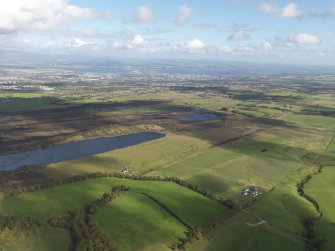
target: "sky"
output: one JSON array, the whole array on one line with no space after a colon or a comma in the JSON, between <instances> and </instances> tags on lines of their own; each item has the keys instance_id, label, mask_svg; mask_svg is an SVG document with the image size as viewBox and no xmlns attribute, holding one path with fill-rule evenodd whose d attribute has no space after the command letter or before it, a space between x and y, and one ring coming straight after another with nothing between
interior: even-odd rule
<instances>
[{"instance_id":1,"label":"sky","mask_svg":"<svg viewBox=\"0 0 335 251\"><path fill-rule=\"evenodd\" d=\"M146 59L154 58L181 59L202 59L272 63L335 65L335 0L306 0L294 1L272 0L127 0L5 0L0 0L0 50L14 50L66 55L88 55L98 57L103 56Z\"/></svg>"}]
</instances>

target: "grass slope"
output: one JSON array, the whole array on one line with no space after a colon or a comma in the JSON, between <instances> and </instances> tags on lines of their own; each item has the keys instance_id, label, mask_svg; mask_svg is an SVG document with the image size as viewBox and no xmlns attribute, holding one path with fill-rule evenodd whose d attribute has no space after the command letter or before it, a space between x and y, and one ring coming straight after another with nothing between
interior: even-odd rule
<instances>
[{"instance_id":1,"label":"grass slope","mask_svg":"<svg viewBox=\"0 0 335 251\"><path fill-rule=\"evenodd\" d=\"M145 248L145 250L169 250L167 245L177 242L179 238L184 238L185 236L186 227L170 215L158 205L146 196L138 193L129 192L129 193L123 195L98 212L97 217L97 222L105 232L109 234L116 244L119 249L124 251L139 250Z\"/></svg>"},{"instance_id":2,"label":"grass slope","mask_svg":"<svg viewBox=\"0 0 335 251\"><path fill-rule=\"evenodd\" d=\"M335 193L334 195L335 187L334 181L335 179L335 166L330 166L322 169L321 173L314 176L312 178L305 186L305 192L312 197L317 201L323 214L320 220L317 222L316 227L317 233L319 238L326 238L333 248L335 248L335 241L334 237L335 229L335 210L334 212L335 204Z\"/></svg>"},{"instance_id":3,"label":"grass slope","mask_svg":"<svg viewBox=\"0 0 335 251\"><path fill-rule=\"evenodd\" d=\"M200 250L209 251L228 251L232 250L237 251L253 250L262 251L266 251L270 250L275 251L279 251L283 250L292 251L304 250L304 246L303 242L294 239L281 233L280 233L265 225L263 225L256 227L252 227L245 225L238 224L234 224L225 229L202 249Z\"/></svg>"},{"instance_id":4,"label":"grass slope","mask_svg":"<svg viewBox=\"0 0 335 251\"><path fill-rule=\"evenodd\" d=\"M28 237L10 242L3 246L0 246L0 250L13 251L47 251L45 250L52 251L57 251L61 250L64 251L68 251L72 250L72 242L70 234L67 229L55 228L47 228L49 229L44 229L37 233Z\"/></svg>"},{"instance_id":5,"label":"grass slope","mask_svg":"<svg viewBox=\"0 0 335 251\"><path fill-rule=\"evenodd\" d=\"M74 209L81 208L86 204L100 197L104 193L109 191L113 186L122 185L128 186L133 190L137 192L144 192L154 197L169 208L186 222L191 225L196 226L200 226L206 223L219 214L224 213L227 209L195 192L174 183L167 182L147 181L138 181L115 178L98 178L50 188L34 192L21 194L1 201L0 206L0 215L23 215L47 218L54 216L62 215Z\"/></svg>"}]
</instances>

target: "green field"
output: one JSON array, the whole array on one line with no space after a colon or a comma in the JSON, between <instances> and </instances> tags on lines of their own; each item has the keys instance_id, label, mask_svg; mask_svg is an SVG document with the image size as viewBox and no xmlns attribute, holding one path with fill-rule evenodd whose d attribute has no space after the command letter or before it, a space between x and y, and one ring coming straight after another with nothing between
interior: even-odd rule
<instances>
[{"instance_id":1,"label":"green field","mask_svg":"<svg viewBox=\"0 0 335 251\"><path fill-rule=\"evenodd\" d=\"M262 78L259 86L257 77L242 83L245 79L237 79L235 87L229 89L227 98L222 95L226 90L215 81L207 88L215 93L204 94L203 82L194 81L191 87L177 86L181 91L169 87L138 86L132 91L133 85L126 86L126 91L115 91L107 85L96 85L97 90L106 87L106 93L86 93L91 86L82 87L74 84L67 90L65 84L54 97L51 92L0 93L1 133L4 144L0 144L0 152L23 151L73 141L125 134L141 131L154 131L166 133L166 137L127 148L43 166L33 170L23 170L7 174L8 180L1 178L0 216L28 216L43 220L54 219L74 211L83 213L86 205L95 201L116 186L123 185L130 187L130 191L121 193L120 197L99 208L94 219L99 229L113 240L120 251L127 250L169 251L169 246L186 237L187 225L194 227L205 226L218 216L229 215L227 220L218 222L215 229L206 228L203 238L190 247L190 251L304 250L305 244L302 238L307 232L304 220L309 217L319 217L314 205L298 194L297 184L308 175L314 174L304 188L305 193L314 198L320 206L323 215L315 224L318 239L326 238L331 246L335 247L334 235L335 231L334 196L335 165L334 112L334 95L312 89L310 85L301 84L301 75L293 83L293 87L282 79L276 84L275 77L268 79ZM120 173L126 166L131 169L130 175L176 177L205 189L224 199L231 199L237 208L242 205L246 206L246 211L230 211L225 207L189 189L171 182L143 181L110 177L92 179L26 192L31 184L47 182L95 172ZM66 229L47 228L30 236L7 243L3 250L71 250L71 236L74 244L78 244L71 230L72 237ZM178 119L180 115L199 108L220 114L223 118L210 121L194 121ZM263 192L256 198L241 195L240 190L248 186L256 186ZM321 173L317 173L319 166L324 166ZM255 225L264 219L266 224ZM8 190L9 198L3 198Z\"/></svg>"},{"instance_id":2,"label":"green field","mask_svg":"<svg viewBox=\"0 0 335 251\"><path fill-rule=\"evenodd\" d=\"M323 168L321 172L313 177L311 181L306 184L305 189L307 194L316 199L320 207L320 209L323 214L319 221L317 221L316 226L317 233L319 238L326 238L333 248L335 245L334 235L335 229L335 213L334 209L335 205L335 197L334 192L335 186L334 182L335 178L335 166L329 166Z\"/></svg>"},{"instance_id":3,"label":"green field","mask_svg":"<svg viewBox=\"0 0 335 251\"><path fill-rule=\"evenodd\" d=\"M251 208L252 211L274 225L281 228L298 233L300 232L304 232L305 230L302 224L303 219L309 216L317 216L314 208L311 203L310 203L298 195L296 191L292 190L295 188L287 189L283 188L279 188L264 196L261 201Z\"/></svg>"},{"instance_id":4,"label":"green field","mask_svg":"<svg viewBox=\"0 0 335 251\"><path fill-rule=\"evenodd\" d=\"M258 250L262 251L271 250L300 250L304 250L304 242L295 235L287 231L272 226L267 223L262 223L261 219L251 215L246 212L241 212L232 217L221 226L212 232L204 239L191 247L189 251L226 251L235 250L239 251L250 250Z\"/></svg>"},{"instance_id":5,"label":"green field","mask_svg":"<svg viewBox=\"0 0 335 251\"><path fill-rule=\"evenodd\" d=\"M0 248L1 250L12 251L48 251L69 251L73 250L72 240L68 230L59 228L49 228L47 229L43 229L39 232L28 237L23 238L18 240L14 240L9 242Z\"/></svg>"},{"instance_id":6,"label":"green field","mask_svg":"<svg viewBox=\"0 0 335 251\"><path fill-rule=\"evenodd\" d=\"M329 144L327 151L329 152L333 152L334 155L335 153L335 138L334 136Z\"/></svg>"},{"instance_id":7,"label":"green field","mask_svg":"<svg viewBox=\"0 0 335 251\"><path fill-rule=\"evenodd\" d=\"M324 128L330 128L334 129L335 127L335 118L333 117L324 116L318 115L308 115L292 114L293 115L289 115L287 118L288 121L298 123L315 127Z\"/></svg>"},{"instance_id":8,"label":"green field","mask_svg":"<svg viewBox=\"0 0 335 251\"><path fill-rule=\"evenodd\" d=\"M82 208L87 204L101 197L103 193L110 191L113 186L124 185L128 186L133 190L137 192L144 192L154 197L169 208L189 224L193 226L200 226L207 223L216 216L225 212L226 208L206 198L199 194L174 183L153 181L137 181L115 178L98 178L50 188L30 193L26 193L3 200L0 205L0 211L1 215L21 215L46 218L63 215L73 210ZM21 208L25 208L24 212ZM192 210L192 214L188 213Z\"/></svg>"},{"instance_id":9,"label":"green field","mask_svg":"<svg viewBox=\"0 0 335 251\"><path fill-rule=\"evenodd\" d=\"M210 145L206 140L202 140L188 136L180 135L168 134L165 138L130 147L101 154L63 162L51 164L44 170L44 173L52 177L63 177L92 172L92 170L103 172L119 171L125 166L131 167L137 175L165 165L170 162L180 158L200 149L206 148ZM133 156L130 159L129 156Z\"/></svg>"},{"instance_id":10,"label":"green field","mask_svg":"<svg viewBox=\"0 0 335 251\"><path fill-rule=\"evenodd\" d=\"M288 174L301 166L301 159L307 152L299 148L294 148L272 142L272 138L269 137L265 139L255 140L239 140L234 144L223 149L219 147L213 148L209 151L185 158L151 172L147 175L154 175L171 176L175 175L191 182L202 186L221 195L228 194L237 194L244 185L253 184L263 187L270 187ZM214 187L212 181L215 185Z\"/></svg>"},{"instance_id":11,"label":"green field","mask_svg":"<svg viewBox=\"0 0 335 251\"><path fill-rule=\"evenodd\" d=\"M146 250L169 250L167 245L178 242L180 237L184 239L187 228L169 214L153 201L144 195L132 192L128 192L109 204L109 205L98 212L97 217L97 222L106 233L108 233L115 242L119 250L129 251L130 250L139 250L143 248Z\"/></svg>"},{"instance_id":12,"label":"green field","mask_svg":"<svg viewBox=\"0 0 335 251\"><path fill-rule=\"evenodd\" d=\"M277 231L270 227L265 225L254 227L249 226L240 224L234 224L221 230L214 238L207 242L202 243L198 246L191 249L191 251L242 251L249 250L266 251L270 250L279 251L285 250L294 251L304 251L304 244L303 242Z\"/></svg>"}]
</instances>

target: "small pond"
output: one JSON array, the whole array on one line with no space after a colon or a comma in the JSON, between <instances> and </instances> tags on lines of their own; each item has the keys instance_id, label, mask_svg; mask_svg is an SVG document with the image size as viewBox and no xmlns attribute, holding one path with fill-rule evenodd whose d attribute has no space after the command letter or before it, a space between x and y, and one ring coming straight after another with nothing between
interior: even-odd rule
<instances>
[{"instance_id":1,"label":"small pond","mask_svg":"<svg viewBox=\"0 0 335 251\"><path fill-rule=\"evenodd\" d=\"M214 120L222 118L222 117L214 113L211 113L205 110L204 110L198 109L200 110L195 110L195 111L190 113L184 114L180 116L178 116L178 118L183 120L198 121L203 121Z\"/></svg>"}]
</instances>

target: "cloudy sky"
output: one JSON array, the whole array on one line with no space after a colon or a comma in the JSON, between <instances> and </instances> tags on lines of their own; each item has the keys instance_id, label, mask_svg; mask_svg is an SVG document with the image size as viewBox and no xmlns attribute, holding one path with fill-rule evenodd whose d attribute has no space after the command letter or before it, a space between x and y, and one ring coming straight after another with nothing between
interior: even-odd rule
<instances>
[{"instance_id":1,"label":"cloudy sky","mask_svg":"<svg viewBox=\"0 0 335 251\"><path fill-rule=\"evenodd\" d=\"M272 0L144 0L43 0L0 0L0 50L17 50L64 54L68 53L72 55L76 53L99 56L150 58L188 58L230 60L262 62L335 65L335 0L306 0L294 1Z\"/></svg>"}]
</instances>

